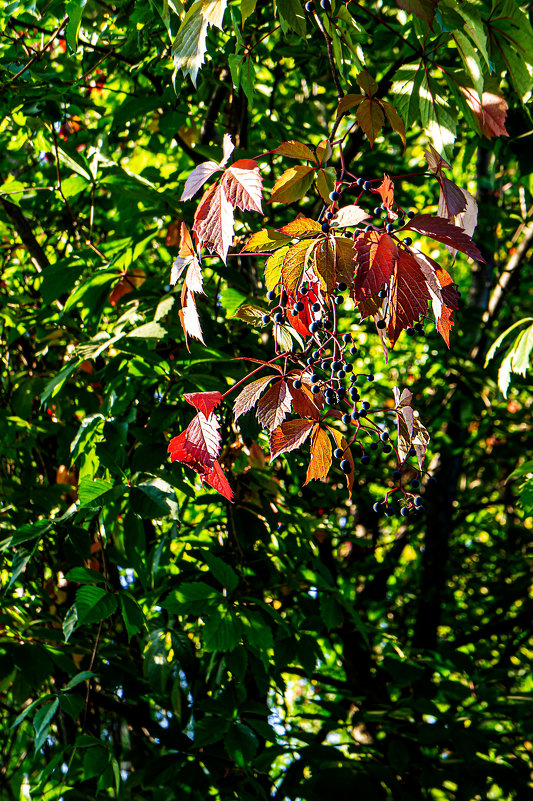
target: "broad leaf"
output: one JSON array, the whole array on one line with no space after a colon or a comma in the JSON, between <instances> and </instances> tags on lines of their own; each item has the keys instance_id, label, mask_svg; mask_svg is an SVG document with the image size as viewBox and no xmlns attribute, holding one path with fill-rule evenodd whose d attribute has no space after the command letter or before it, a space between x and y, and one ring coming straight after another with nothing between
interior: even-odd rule
<instances>
[{"instance_id":1,"label":"broad leaf","mask_svg":"<svg viewBox=\"0 0 533 801\"><path fill-rule=\"evenodd\" d=\"M183 399L193 406L206 417L208 418L221 401L223 396L220 392L215 391L213 392L206 392L188 393L183 395Z\"/></svg>"},{"instance_id":2,"label":"broad leaf","mask_svg":"<svg viewBox=\"0 0 533 801\"><path fill-rule=\"evenodd\" d=\"M388 234L375 231L367 231L357 237L354 244L356 269L352 289L352 293L355 301L361 301L375 294L380 289L382 285L390 280L398 255L398 249L395 242Z\"/></svg>"},{"instance_id":3,"label":"broad leaf","mask_svg":"<svg viewBox=\"0 0 533 801\"><path fill-rule=\"evenodd\" d=\"M200 243L211 253L215 252L226 262L229 248L232 242L234 221L233 208L227 197L222 185L218 184L210 188L204 195L196 212L192 230L196 235Z\"/></svg>"},{"instance_id":4,"label":"broad leaf","mask_svg":"<svg viewBox=\"0 0 533 801\"><path fill-rule=\"evenodd\" d=\"M284 422L270 433L270 447L272 460L282 453L287 453L300 447L308 437L315 424L315 420L311 419L297 419Z\"/></svg>"},{"instance_id":5,"label":"broad leaf","mask_svg":"<svg viewBox=\"0 0 533 801\"><path fill-rule=\"evenodd\" d=\"M191 199L197 193L213 174L221 170L220 166L214 162L208 161L197 166L190 174L187 179L181 196L179 201L186 201Z\"/></svg>"},{"instance_id":6,"label":"broad leaf","mask_svg":"<svg viewBox=\"0 0 533 801\"><path fill-rule=\"evenodd\" d=\"M283 379L272 385L259 401L257 407L256 416L261 426L271 431L282 423L287 414L291 408L291 395L287 385L287 382Z\"/></svg>"},{"instance_id":7,"label":"broad leaf","mask_svg":"<svg viewBox=\"0 0 533 801\"><path fill-rule=\"evenodd\" d=\"M253 234L248 241L242 251L243 253L250 252L271 252L281 247L287 243L289 238L285 235L273 229L264 229Z\"/></svg>"},{"instance_id":8,"label":"broad leaf","mask_svg":"<svg viewBox=\"0 0 533 801\"><path fill-rule=\"evenodd\" d=\"M368 98L360 103L357 109L356 119L367 137L372 147L384 124L384 114L379 102Z\"/></svg>"},{"instance_id":9,"label":"broad leaf","mask_svg":"<svg viewBox=\"0 0 533 801\"><path fill-rule=\"evenodd\" d=\"M234 162L225 172L221 182L227 198L233 207L237 207L243 211L252 210L262 213L261 201L262 197L262 180L257 162L251 158Z\"/></svg>"},{"instance_id":10,"label":"broad leaf","mask_svg":"<svg viewBox=\"0 0 533 801\"><path fill-rule=\"evenodd\" d=\"M326 478L332 463L332 449L330 439L326 430L320 427L319 424L315 424L312 435L311 448L311 457L304 485L306 485L312 480L317 480Z\"/></svg>"},{"instance_id":11,"label":"broad leaf","mask_svg":"<svg viewBox=\"0 0 533 801\"><path fill-rule=\"evenodd\" d=\"M341 228L355 226L364 220L369 218L371 216L360 207L352 204L339 209L331 221L331 226L337 228Z\"/></svg>"},{"instance_id":12,"label":"broad leaf","mask_svg":"<svg viewBox=\"0 0 533 801\"><path fill-rule=\"evenodd\" d=\"M400 248L399 250L391 285L389 312L389 320L387 328L388 336L393 347L402 331L411 326L422 317L426 316L428 308L428 302L431 298L424 275L417 261L412 254Z\"/></svg>"},{"instance_id":13,"label":"broad leaf","mask_svg":"<svg viewBox=\"0 0 533 801\"><path fill-rule=\"evenodd\" d=\"M441 217L429 215L417 215L405 225L404 230L411 229L430 237L466 254L472 258L482 262L485 262L479 250L470 237L460 228L454 225L448 220Z\"/></svg>"},{"instance_id":14,"label":"broad leaf","mask_svg":"<svg viewBox=\"0 0 533 801\"><path fill-rule=\"evenodd\" d=\"M315 156L309 147L293 140L291 140L280 145L271 152L285 156L298 159L315 161Z\"/></svg>"},{"instance_id":15,"label":"broad leaf","mask_svg":"<svg viewBox=\"0 0 533 801\"><path fill-rule=\"evenodd\" d=\"M292 238L303 237L315 233L321 233L321 224L314 220L302 216L282 227L279 232L284 234Z\"/></svg>"},{"instance_id":16,"label":"broad leaf","mask_svg":"<svg viewBox=\"0 0 533 801\"><path fill-rule=\"evenodd\" d=\"M281 268L281 277L283 285L289 296L294 297L298 288L302 281L302 277L307 266L309 258L316 243L315 239L312 240L304 239L291 246L284 256Z\"/></svg>"},{"instance_id":17,"label":"broad leaf","mask_svg":"<svg viewBox=\"0 0 533 801\"><path fill-rule=\"evenodd\" d=\"M303 198L311 185L313 179L314 169L308 166L300 165L287 169L275 182L269 202L288 203L294 202Z\"/></svg>"},{"instance_id":18,"label":"broad leaf","mask_svg":"<svg viewBox=\"0 0 533 801\"><path fill-rule=\"evenodd\" d=\"M253 381L245 386L238 395L235 400L233 409L235 422L240 417L252 409L269 383L273 380L274 376L270 375L265 375Z\"/></svg>"}]
</instances>

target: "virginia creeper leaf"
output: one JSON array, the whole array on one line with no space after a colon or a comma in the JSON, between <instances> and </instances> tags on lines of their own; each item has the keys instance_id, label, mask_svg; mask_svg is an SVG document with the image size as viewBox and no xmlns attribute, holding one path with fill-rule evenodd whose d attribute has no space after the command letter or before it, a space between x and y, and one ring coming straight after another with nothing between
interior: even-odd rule
<instances>
[{"instance_id":1,"label":"virginia creeper leaf","mask_svg":"<svg viewBox=\"0 0 533 801\"><path fill-rule=\"evenodd\" d=\"M315 420L309 419L297 419L284 422L270 433L270 439L271 461L280 454L292 451L300 447L308 437L315 425Z\"/></svg>"},{"instance_id":2,"label":"virginia creeper leaf","mask_svg":"<svg viewBox=\"0 0 533 801\"><path fill-rule=\"evenodd\" d=\"M280 145L271 152L285 156L298 159L315 161L315 156L311 149L307 146L298 142L291 140Z\"/></svg>"},{"instance_id":3,"label":"virginia creeper leaf","mask_svg":"<svg viewBox=\"0 0 533 801\"><path fill-rule=\"evenodd\" d=\"M267 260L265 266L265 283L268 290L273 290L281 280L283 262L286 255L289 250L289 246L284 246L271 255Z\"/></svg>"},{"instance_id":4,"label":"virginia creeper leaf","mask_svg":"<svg viewBox=\"0 0 533 801\"><path fill-rule=\"evenodd\" d=\"M281 276L283 285L290 297L294 297L299 286L311 252L317 241L315 240L304 239L291 246L284 256L281 269Z\"/></svg>"},{"instance_id":5,"label":"virginia creeper leaf","mask_svg":"<svg viewBox=\"0 0 533 801\"><path fill-rule=\"evenodd\" d=\"M361 301L375 294L381 287L383 283L387 283L390 279L398 256L398 249L394 241L388 234L375 231L366 231L357 237L354 244L356 271L352 287L352 291L355 301Z\"/></svg>"},{"instance_id":6,"label":"virginia creeper leaf","mask_svg":"<svg viewBox=\"0 0 533 801\"><path fill-rule=\"evenodd\" d=\"M241 252L271 252L281 247L288 242L289 237L273 229L264 229L253 234L248 241Z\"/></svg>"},{"instance_id":7,"label":"virginia creeper leaf","mask_svg":"<svg viewBox=\"0 0 533 801\"><path fill-rule=\"evenodd\" d=\"M468 234L460 228L454 225L448 220L441 217L429 215L417 215L408 221L403 230L411 229L459 250L472 258L482 262L485 262L479 250Z\"/></svg>"},{"instance_id":8,"label":"virginia creeper leaf","mask_svg":"<svg viewBox=\"0 0 533 801\"><path fill-rule=\"evenodd\" d=\"M219 165L211 161L207 161L197 166L190 174L187 179L181 196L179 201L186 201L191 199L197 193L213 174L221 170Z\"/></svg>"},{"instance_id":9,"label":"virginia creeper leaf","mask_svg":"<svg viewBox=\"0 0 533 801\"><path fill-rule=\"evenodd\" d=\"M312 480L317 480L326 478L332 463L332 449L330 439L326 430L321 428L319 424L315 424L312 434L311 447L311 457L304 485L306 485Z\"/></svg>"},{"instance_id":10,"label":"virginia creeper leaf","mask_svg":"<svg viewBox=\"0 0 533 801\"><path fill-rule=\"evenodd\" d=\"M196 235L200 243L211 253L215 252L226 262L229 248L232 242L234 221L233 209L222 186L218 184L210 188L204 195L196 212L192 230Z\"/></svg>"},{"instance_id":11,"label":"virginia creeper leaf","mask_svg":"<svg viewBox=\"0 0 533 801\"><path fill-rule=\"evenodd\" d=\"M234 208L237 207L243 211L252 210L262 213L261 201L262 197L262 180L257 163L254 159L244 159L235 162L226 170L221 182L228 200Z\"/></svg>"},{"instance_id":12,"label":"virginia creeper leaf","mask_svg":"<svg viewBox=\"0 0 533 801\"><path fill-rule=\"evenodd\" d=\"M338 106L337 111L337 117L339 117L346 113L348 110L360 104L366 97L362 94L346 94L341 100Z\"/></svg>"},{"instance_id":13,"label":"virginia creeper leaf","mask_svg":"<svg viewBox=\"0 0 533 801\"><path fill-rule=\"evenodd\" d=\"M269 383L273 380L274 376L270 375L265 375L253 381L249 384L245 386L243 390L239 393L234 402L233 412L235 421L240 417L252 409Z\"/></svg>"},{"instance_id":14,"label":"virginia creeper leaf","mask_svg":"<svg viewBox=\"0 0 533 801\"><path fill-rule=\"evenodd\" d=\"M265 428L272 430L282 423L291 407L291 395L285 380L280 380L270 387L263 397L258 402L256 414L259 423Z\"/></svg>"},{"instance_id":15,"label":"virginia creeper leaf","mask_svg":"<svg viewBox=\"0 0 533 801\"><path fill-rule=\"evenodd\" d=\"M341 228L355 226L371 216L360 207L352 204L339 209L331 221L331 225L337 228Z\"/></svg>"},{"instance_id":16,"label":"virginia creeper leaf","mask_svg":"<svg viewBox=\"0 0 533 801\"><path fill-rule=\"evenodd\" d=\"M184 400L195 407L197 411L202 412L204 416L208 418L215 408L219 405L222 400L222 394L216 390L211 392L204 392L188 393L183 395Z\"/></svg>"},{"instance_id":17,"label":"virginia creeper leaf","mask_svg":"<svg viewBox=\"0 0 533 801\"><path fill-rule=\"evenodd\" d=\"M428 309L428 302L431 298L424 275L417 261L411 253L399 248L390 292L389 319L387 330L392 347L395 344L402 330L410 326L421 317L426 317Z\"/></svg>"},{"instance_id":18,"label":"virginia creeper leaf","mask_svg":"<svg viewBox=\"0 0 533 801\"><path fill-rule=\"evenodd\" d=\"M311 234L321 232L321 224L314 220L302 216L289 223L282 227L279 231L287 236L292 238L301 237Z\"/></svg>"},{"instance_id":19,"label":"virginia creeper leaf","mask_svg":"<svg viewBox=\"0 0 533 801\"><path fill-rule=\"evenodd\" d=\"M274 185L270 199L270 202L287 203L291 203L301 199L305 195L312 183L314 171L312 167L301 165L287 169L277 180Z\"/></svg>"},{"instance_id":20,"label":"virginia creeper leaf","mask_svg":"<svg viewBox=\"0 0 533 801\"><path fill-rule=\"evenodd\" d=\"M378 101L367 98L358 105L356 117L358 122L369 141L372 147L384 124L384 113Z\"/></svg>"}]
</instances>

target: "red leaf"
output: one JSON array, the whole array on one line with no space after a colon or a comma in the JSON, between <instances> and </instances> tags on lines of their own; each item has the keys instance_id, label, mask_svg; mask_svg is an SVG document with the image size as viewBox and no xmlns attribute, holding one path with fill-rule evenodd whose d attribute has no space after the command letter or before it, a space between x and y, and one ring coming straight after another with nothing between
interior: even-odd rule
<instances>
[{"instance_id":1,"label":"red leaf","mask_svg":"<svg viewBox=\"0 0 533 801\"><path fill-rule=\"evenodd\" d=\"M243 211L252 210L262 213L261 201L262 197L262 180L257 162L251 159L235 161L225 172L221 182L227 198L233 208L237 207Z\"/></svg>"},{"instance_id":2,"label":"red leaf","mask_svg":"<svg viewBox=\"0 0 533 801\"><path fill-rule=\"evenodd\" d=\"M235 421L253 408L264 390L268 384L275 376L269 375L265 375L255 380L249 384L239 393L234 402L234 417Z\"/></svg>"},{"instance_id":3,"label":"red leaf","mask_svg":"<svg viewBox=\"0 0 533 801\"><path fill-rule=\"evenodd\" d=\"M312 433L311 452L311 458L304 484L305 486L312 480L316 480L326 478L332 463L332 449L330 440L326 430L323 429L316 423Z\"/></svg>"},{"instance_id":4,"label":"red leaf","mask_svg":"<svg viewBox=\"0 0 533 801\"><path fill-rule=\"evenodd\" d=\"M455 216L466 210L467 204L467 200L462 189L443 175L440 179L441 191L441 198L439 201L439 215L443 204L447 218Z\"/></svg>"},{"instance_id":5,"label":"red leaf","mask_svg":"<svg viewBox=\"0 0 533 801\"><path fill-rule=\"evenodd\" d=\"M312 304L319 301L318 296L313 287L314 286L310 286L307 294L299 299L304 305L304 309L295 316L289 314L287 318L290 325L300 334L305 337L310 336L310 331L309 327L311 323L320 316L320 313L316 313L312 311ZM292 297L287 297L287 310L292 311L296 302Z\"/></svg>"},{"instance_id":6,"label":"red leaf","mask_svg":"<svg viewBox=\"0 0 533 801\"><path fill-rule=\"evenodd\" d=\"M502 97L489 92L482 92L482 102L481 104L478 95L470 89L462 86L460 88L463 93L470 108L474 114L479 125L480 131L486 138L490 139L494 136L508 136L508 132L506 131L505 124L508 107L506 100Z\"/></svg>"},{"instance_id":7,"label":"red leaf","mask_svg":"<svg viewBox=\"0 0 533 801\"><path fill-rule=\"evenodd\" d=\"M222 399L222 394L216 390L212 392L206 392L188 393L183 395L184 399L207 417L212 413L215 408L219 405Z\"/></svg>"},{"instance_id":8,"label":"red leaf","mask_svg":"<svg viewBox=\"0 0 533 801\"><path fill-rule=\"evenodd\" d=\"M285 417L291 408L291 395L289 391L285 380L281 380L272 385L258 403L256 415L259 423L264 427L272 430L282 423Z\"/></svg>"},{"instance_id":9,"label":"red leaf","mask_svg":"<svg viewBox=\"0 0 533 801\"><path fill-rule=\"evenodd\" d=\"M234 222L233 208L220 183L206 191L196 212L194 224L192 229L201 244L208 249L210 253L216 252L226 262L229 248L232 242Z\"/></svg>"},{"instance_id":10,"label":"red leaf","mask_svg":"<svg viewBox=\"0 0 533 801\"><path fill-rule=\"evenodd\" d=\"M381 197L383 205L385 205L387 209L391 209L394 202L394 184L391 178L386 174L384 174L384 178L377 190Z\"/></svg>"},{"instance_id":11,"label":"red leaf","mask_svg":"<svg viewBox=\"0 0 533 801\"><path fill-rule=\"evenodd\" d=\"M411 326L421 316L425 317L428 310L428 302L431 298L424 275L418 263L412 254L404 250L399 250L390 292L389 319L387 330L392 348L403 329Z\"/></svg>"},{"instance_id":12,"label":"red leaf","mask_svg":"<svg viewBox=\"0 0 533 801\"><path fill-rule=\"evenodd\" d=\"M305 419L297 419L284 422L270 433L270 438L271 460L280 454L292 451L300 447L310 434L315 424L315 420Z\"/></svg>"},{"instance_id":13,"label":"red leaf","mask_svg":"<svg viewBox=\"0 0 533 801\"><path fill-rule=\"evenodd\" d=\"M209 485L230 501L233 501L233 493L229 484L222 470L218 461L215 461L210 471L201 476L201 480Z\"/></svg>"},{"instance_id":14,"label":"red leaf","mask_svg":"<svg viewBox=\"0 0 533 801\"><path fill-rule=\"evenodd\" d=\"M320 416L320 411L324 405L324 396L323 392L317 393L316 395L311 392L310 385L303 383L301 388L297 389L294 386L294 379L289 381L290 391L292 398L292 404L294 411L302 417L312 418L316 421Z\"/></svg>"},{"instance_id":15,"label":"red leaf","mask_svg":"<svg viewBox=\"0 0 533 801\"><path fill-rule=\"evenodd\" d=\"M356 270L352 290L353 297L357 301L361 301L375 294L381 287L383 283L387 283L390 279L398 256L398 249L394 241L388 234L375 231L369 231L361 234L356 238L354 244L356 256L355 255Z\"/></svg>"},{"instance_id":16,"label":"red leaf","mask_svg":"<svg viewBox=\"0 0 533 801\"><path fill-rule=\"evenodd\" d=\"M464 232L464 230L454 225L448 220L444 218L430 215L417 215L404 226L404 230L411 229L463 252L472 258L478 261L485 262L479 250L469 235Z\"/></svg>"},{"instance_id":17,"label":"red leaf","mask_svg":"<svg viewBox=\"0 0 533 801\"><path fill-rule=\"evenodd\" d=\"M453 323L453 313L458 307L458 294L450 275L436 262L423 253L412 251L414 257L419 265L426 280L430 296L437 329L445 341L448 347L450 347L449 337Z\"/></svg>"},{"instance_id":18,"label":"red leaf","mask_svg":"<svg viewBox=\"0 0 533 801\"><path fill-rule=\"evenodd\" d=\"M198 473L204 472L205 466L199 461L193 458L186 448L187 440L187 430L185 430L172 439L169 444L168 449L171 458L171 462L176 461L182 462L186 464Z\"/></svg>"},{"instance_id":19,"label":"red leaf","mask_svg":"<svg viewBox=\"0 0 533 801\"><path fill-rule=\"evenodd\" d=\"M219 453L221 438L219 431L220 426L216 418L212 413L208 418L200 411L191 421L185 431L186 436L184 444L185 450L192 458L194 461L199 462L203 465L205 469L211 468Z\"/></svg>"}]
</instances>

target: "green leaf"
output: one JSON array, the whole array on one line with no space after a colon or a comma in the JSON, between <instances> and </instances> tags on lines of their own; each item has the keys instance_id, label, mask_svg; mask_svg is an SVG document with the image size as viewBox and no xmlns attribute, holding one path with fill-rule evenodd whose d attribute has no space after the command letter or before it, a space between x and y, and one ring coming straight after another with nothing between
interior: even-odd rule
<instances>
[{"instance_id":1,"label":"green leaf","mask_svg":"<svg viewBox=\"0 0 533 801\"><path fill-rule=\"evenodd\" d=\"M218 603L222 598L221 593L217 590L209 585L201 581L197 581L193 583L185 583L172 593L163 601L162 606L169 611L175 613L181 613L202 614L206 609L208 604Z\"/></svg>"},{"instance_id":2,"label":"green leaf","mask_svg":"<svg viewBox=\"0 0 533 801\"><path fill-rule=\"evenodd\" d=\"M481 103L484 85L484 80L480 61L478 53L464 34L457 30L454 34L454 38L465 67L471 78Z\"/></svg>"},{"instance_id":3,"label":"green leaf","mask_svg":"<svg viewBox=\"0 0 533 801\"><path fill-rule=\"evenodd\" d=\"M74 359L61 369L59 373L50 380L46 385L40 397L41 403L46 403L51 397L55 397L59 392L65 382L81 363L81 359Z\"/></svg>"},{"instance_id":4,"label":"green leaf","mask_svg":"<svg viewBox=\"0 0 533 801\"><path fill-rule=\"evenodd\" d=\"M97 623L112 615L116 611L118 604L116 595L100 587L94 586L83 586L78 589L76 594L77 626Z\"/></svg>"},{"instance_id":5,"label":"green leaf","mask_svg":"<svg viewBox=\"0 0 533 801\"><path fill-rule=\"evenodd\" d=\"M34 717L35 740L34 742L35 752L39 751L47 738L51 721L57 711L59 704L59 699L57 698L41 707Z\"/></svg>"},{"instance_id":6,"label":"green leaf","mask_svg":"<svg viewBox=\"0 0 533 801\"><path fill-rule=\"evenodd\" d=\"M70 581L81 584L87 584L102 583L106 581L102 574L97 571L84 567L77 567L72 569L66 574L65 578Z\"/></svg>"},{"instance_id":7,"label":"green leaf","mask_svg":"<svg viewBox=\"0 0 533 801\"><path fill-rule=\"evenodd\" d=\"M205 647L207 651L219 651L223 652L230 651L239 644L242 634L242 626L240 621L233 609L224 608L211 612L210 616L203 628L202 635Z\"/></svg>"},{"instance_id":8,"label":"green leaf","mask_svg":"<svg viewBox=\"0 0 533 801\"><path fill-rule=\"evenodd\" d=\"M167 329L156 322L149 322L151 323L146 323L130 331L126 336L130 338L153 339L162 339L168 334Z\"/></svg>"},{"instance_id":9,"label":"green leaf","mask_svg":"<svg viewBox=\"0 0 533 801\"><path fill-rule=\"evenodd\" d=\"M69 0L65 5L65 11L69 18L65 30L65 36L70 52L75 53L78 47L78 40L82 16L87 0Z\"/></svg>"},{"instance_id":10,"label":"green leaf","mask_svg":"<svg viewBox=\"0 0 533 801\"><path fill-rule=\"evenodd\" d=\"M92 479L84 476L80 481L78 488L78 495L81 508L90 507L97 507L101 505L93 502L113 488L113 484L110 482L103 479L96 478Z\"/></svg>"},{"instance_id":11,"label":"green leaf","mask_svg":"<svg viewBox=\"0 0 533 801\"><path fill-rule=\"evenodd\" d=\"M244 26L245 21L254 13L257 4L257 0L241 0L241 4L240 7L241 11L242 25Z\"/></svg>"},{"instance_id":12,"label":"green leaf","mask_svg":"<svg viewBox=\"0 0 533 801\"><path fill-rule=\"evenodd\" d=\"M76 604L74 604L67 612L63 621L62 625L65 641L67 643L76 627L78 619Z\"/></svg>"},{"instance_id":13,"label":"green leaf","mask_svg":"<svg viewBox=\"0 0 533 801\"><path fill-rule=\"evenodd\" d=\"M303 13L302 5L296 0L277 0L277 10L284 29L290 28L303 38L306 34L306 24L305 17Z\"/></svg>"},{"instance_id":14,"label":"green leaf","mask_svg":"<svg viewBox=\"0 0 533 801\"><path fill-rule=\"evenodd\" d=\"M72 678L62 690L63 693L75 687L81 683L88 680L98 675L90 671L82 671Z\"/></svg>"},{"instance_id":15,"label":"green leaf","mask_svg":"<svg viewBox=\"0 0 533 801\"><path fill-rule=\"evenodd\" d=\"M146 626L145 616L140 606L130 594L121 591L119 598L123 617L129 641L134 634L143 630Z\"/></svg>"},{"instance_id":16,"label":"green leaf","mask_svg":"<svg viewBox=\"0 0 533 801\"><path fill-rule=\"evenodd\" d=\"M170 518L175 520L179 519L179 509L176 494L172 487L160 479L153 479L152 481L141 484L130 489L130 497L131 509L140 516L146 519L157 519Z\"/></svg>"},{"instance_id":17,"label":"green leaf","mask_svg":"<svg viewBox=\"0 0 533 801\"><path fill-rule=\"evenodd\" d=\"M234 592L239 583L239 579L233 568L222 560L211 553L210 551L204 550L202 553L202 558L206 563L214 577L219 581L221 585L227 589L230 594Z\"/></svg>"},{"instance_id":18,"label":"green leaf","mask_svg":"<svg viewBox=\"0 0 533 801\"><path fill-rule=\"evenodd\" d=\"M241 769L245 770L257 752L259 744L259 739L253 730L248 726L241 722L234 722L224 737L224 747L229 755Z\"/></svg>"}]
</instances>

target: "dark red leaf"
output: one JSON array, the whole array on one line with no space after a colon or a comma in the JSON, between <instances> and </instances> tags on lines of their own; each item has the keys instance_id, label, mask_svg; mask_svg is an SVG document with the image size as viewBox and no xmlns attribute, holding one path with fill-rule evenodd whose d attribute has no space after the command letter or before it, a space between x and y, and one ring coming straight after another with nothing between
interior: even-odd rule
<instances>
[{"instance_id":1,"label":"dark red leaf","mask_svg":"<svg viewBox=\"0 0 533 801\"><path fill-rule=\"evenodd\" d=\"M212 466L211 470L203 475L201 475L201 480L206 483L230 501L233 501L233 493L229 484L222 470L218 461L215 461Z\"/></svg>"},{"instance_id":2,"label":"dark red leaf","mask_svg":"<svg viewBox=\"0 0 533 801\"><path fill-rule=\"evenodd\" d=\"M356 255L355 256L356 271L352 287L352 294L356 302L364 300L379 291L382 285L390 280L398 254L398 250L394 241L388 234L375 231L369 231L361 234L356 238L354 246Z\"/></svg>"},{"instance_id":3,"label":"dark red leaf","mask_svg":"<svg viewBox=\"0 0 533 801\"><path fill-rule=\"evenodd\" d=\"M410 252L400 249L398 253L398 257L391 286L389 310L389 319L387 330L392 348L404 329L411 326L422 317L426 316L428 309L428 302L431 298L425 277L418 262Z\"/></svg>"},{"instance_id":4,"label":"dark red leaf","mask_svg":"<svg viewBox=\"0 0 533 801\"><path fill-rule=\"evenodd\" d=\"M485 262L479 250L469 235L464 232L464 230L454 225L448 220L444 218L430 215L417 215L404 226L404 230L411 229L456 249L479 261Z\"/></svg>"}]
</instances>

